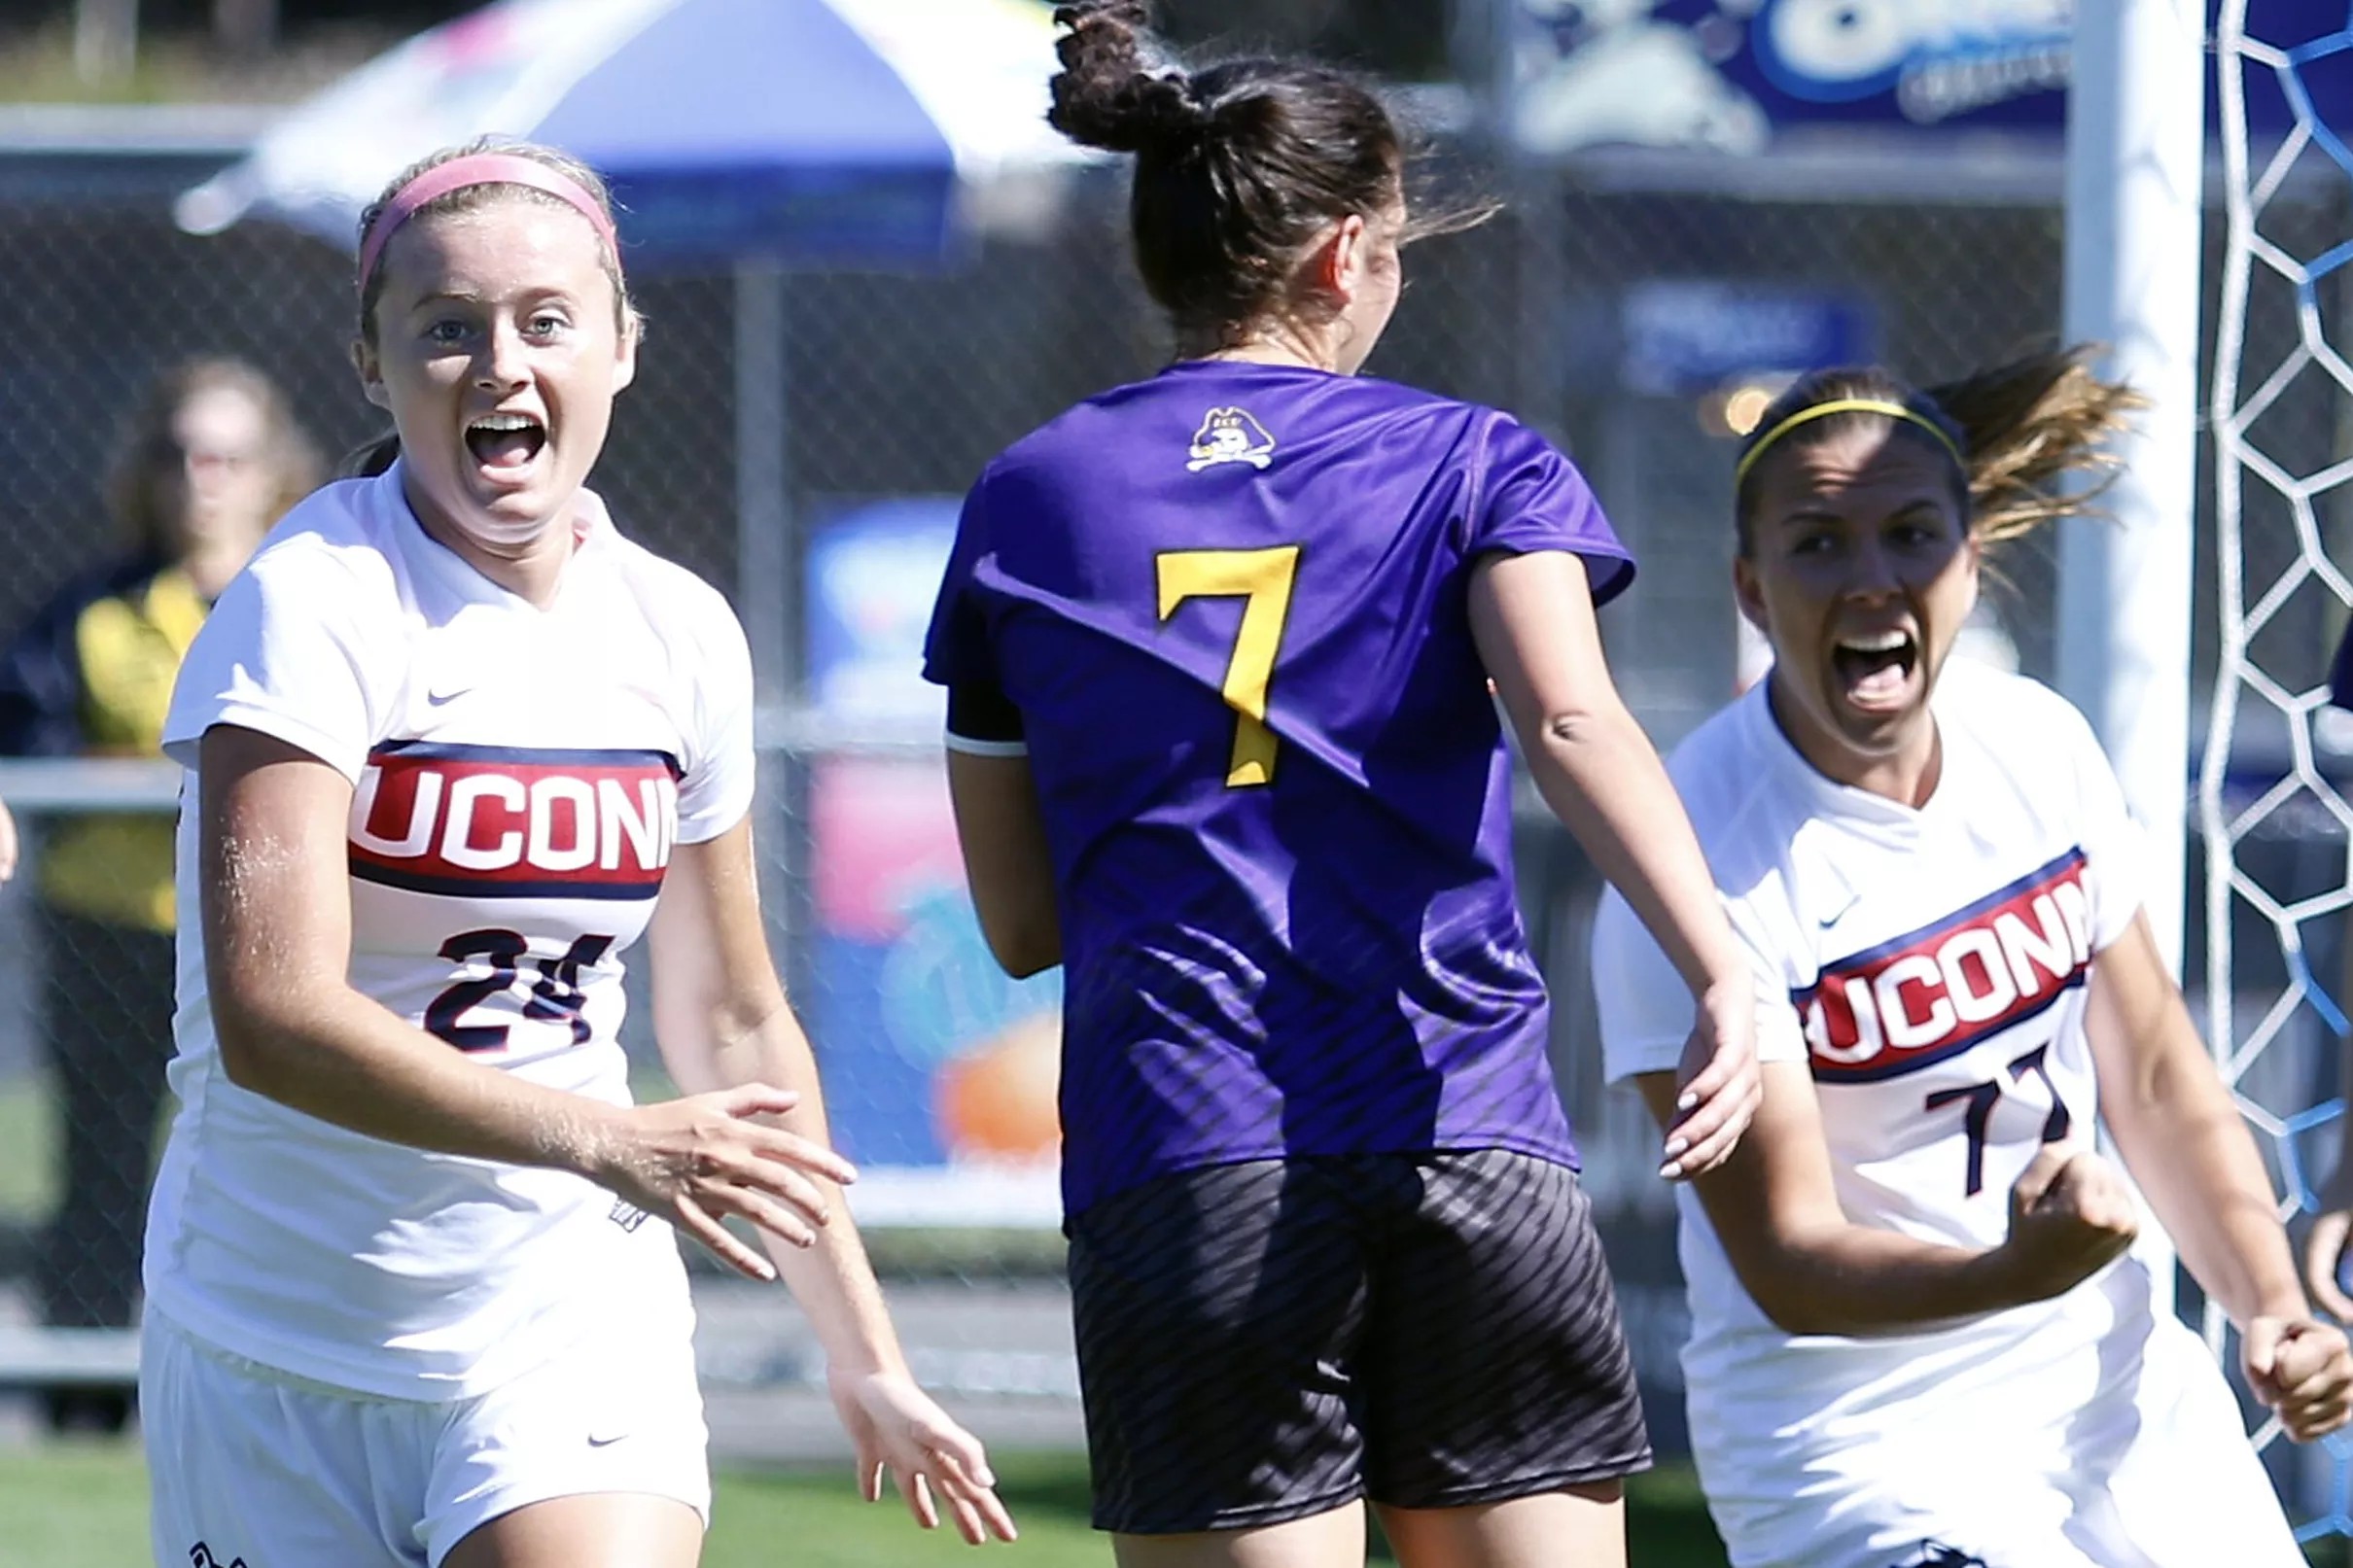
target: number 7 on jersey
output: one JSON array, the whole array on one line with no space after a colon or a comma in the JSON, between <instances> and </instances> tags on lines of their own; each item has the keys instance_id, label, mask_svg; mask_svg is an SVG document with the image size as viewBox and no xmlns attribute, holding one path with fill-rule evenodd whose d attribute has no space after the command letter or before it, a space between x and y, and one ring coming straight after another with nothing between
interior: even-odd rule
<instances>
[{"instance_id":1,"label":"number 7 on jersey","mask_svg":"<svg viewBox=\"0 0 2353 1568\"><path fill-rule=\"evenodd\" d=\"M1225 701L1238 714L1227 781L1229 788L1270 784L1277 754L1277 739L1265 723L1271 680L1291 600L1301 548L1295 544L1255 549L1164 551L1155 556L1159 620L1166 623L1185 599L1200 597L1244 597L1247 601L1221 690Z\"/></svg>"}]
</instances>

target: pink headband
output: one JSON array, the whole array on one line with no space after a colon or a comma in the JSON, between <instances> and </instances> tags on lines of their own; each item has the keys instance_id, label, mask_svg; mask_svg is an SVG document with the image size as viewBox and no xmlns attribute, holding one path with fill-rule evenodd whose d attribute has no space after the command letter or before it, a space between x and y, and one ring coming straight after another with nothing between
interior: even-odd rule
<instances>
[{"instance_id":1,"label":"pink headband","mask_svg":"<svg viewBox=\"0 0 2353 1568\"><path fill-rule=\"evenodd\" d=\"M401 188L387 202L363 243L358 263L358 286L364 295L386 244L395 232L425 204L451 192L478 186L501 184L526 187L558 197L586 217L618 261L617 240L613 223L601 205L579 184L537 159L515 154L482 153L457 157L430 168Z\"/></svg>"}]
</instances>

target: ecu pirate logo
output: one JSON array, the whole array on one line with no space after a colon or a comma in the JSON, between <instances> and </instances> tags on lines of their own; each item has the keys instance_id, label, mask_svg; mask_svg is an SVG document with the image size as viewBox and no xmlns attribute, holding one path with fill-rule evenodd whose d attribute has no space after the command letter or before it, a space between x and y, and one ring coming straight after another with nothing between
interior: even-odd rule
<instances>
[{"instance_id":1,"label":"ecu pirate logo","mask_svg":"<svg viewBox=\"0 0 2353 1568\"><path fill-rule=\"evenodd\" d=\"M1261 471L1270 466L1275 440L1256 419L1239 406L1210 408L1190 444L1187 470L1197 473L1212 466L1228 463L1247 463Z\"/></svg>"}]
</instances>

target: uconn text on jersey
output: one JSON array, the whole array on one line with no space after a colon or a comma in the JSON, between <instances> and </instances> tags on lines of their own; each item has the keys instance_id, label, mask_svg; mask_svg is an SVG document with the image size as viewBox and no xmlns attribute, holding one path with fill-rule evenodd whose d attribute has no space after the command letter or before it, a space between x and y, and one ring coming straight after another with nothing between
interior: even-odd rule
<instances>
[{"instance_id":1,"label":"uconn text on jersey","mask_svg":"<svg viewBox=\"0 0 2353 1568\"><path fill-rule=\"evenodd\" d=\"M353 800L349 865L355 878L417 891L480 897L646 899L656 894L677 835L679 764L664 751L613 749L536 749L400 741L381 744L370 754Z\"/></svg>"},{"instance_id":2,"label":"uconn text on jersey","mask_svg":"<svg viewBox=\"0 0 2353 1568\"><path fill-rule=\"evenodd\" d=\"M2074 849L1953 914L1823 966L1814 984L1791 995L1804 1024L1813 1075L1825 1082L1867 1082L1897 1076L1928 1065L2041 1012L2088 978L2090 956L2090 918L2082 850Z\"/></svg>"}]
</instances>

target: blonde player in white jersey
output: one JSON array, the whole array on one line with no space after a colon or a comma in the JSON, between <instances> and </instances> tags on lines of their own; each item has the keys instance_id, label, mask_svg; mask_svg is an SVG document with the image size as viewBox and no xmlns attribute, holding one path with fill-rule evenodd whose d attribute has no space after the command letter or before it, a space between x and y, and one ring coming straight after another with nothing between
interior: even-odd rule
<instances>
[{"instance_id":1,"label":"blonde player in white jersey","mask_svg":"<svg viewBox=\"0 0 2353 1568\"><path fill-rule=\"evenodd\" d=\"M1984 548L2064 509L2045 487L2083 468L2132 400L2054 353L1925 396L1873 370L1805 377L1765 415L1738 464L1737 593L1775 655L1771 675L1681 746L1670 767L1761 982L1762 1107L1736 1156L1678 1195L1694 1330L1684 1356L1691 1433L1711 1508L1737 1568L2293 1568L2302 1562L2219 1372L2194 1336L2154 1302L2130 1197L2089 1141L2100 1120L2193 1273L2236 1324L2249 1386L2300 1440L2342 1426L2353 1383L2344 1337L2312 1319L2255 1148L2191 1024L2143 914L2137 833L2086 720L2043 685L1946 657L1977 599ZM1664 958L1614 896L1598 917L1593 964L1610 1075L1633 1078L1664 1125L1684 1032Z\"/></svg>"},{"instance_id":2,"label":"blonde player in white jersey","mask_svg":"<svg viewBox=\"0 0 2353 1568\"><path fill-rule=\"evenodd\" d=\"M141 1391L158 1564L246 1562L256 1568L685 1568L698 1559L709 1490L677 1226L755 1278L784 1277L813 1322L869 1497L887 1468L927 1527L944 1507L967 1540L1012 1535L979 1446L912 1383L836 1185L853 1174L829 1149L809 1048L775 980L754 893L750 664L740 627L717 592L618 536L585 481L638 350L606 192L591 171L544 148L474 146L435 157L398 180L363 221L357 366L368 396L393 416L399 456L379 474L327 486L286 518L220 604L183 667L164 739L189 771L182 819L178 1111L151 1207ZM620 1044L622 954L649 936L654 1037L685 1099L633 1107ZM767 1257L720 1228L733 1215L764 1232Z\"/></svg>"}]
</instances>

